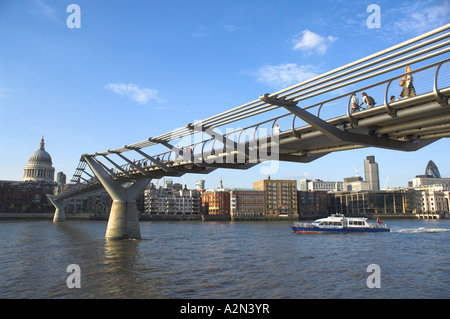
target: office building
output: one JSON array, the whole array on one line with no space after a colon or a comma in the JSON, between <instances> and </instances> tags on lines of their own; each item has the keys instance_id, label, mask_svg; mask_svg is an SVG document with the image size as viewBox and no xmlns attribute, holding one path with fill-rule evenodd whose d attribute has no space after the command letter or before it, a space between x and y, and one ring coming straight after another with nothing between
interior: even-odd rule
<instances>
[{"instance_id":1,"label":"office building","mask_svg":"<svg viewBox=\"0 0 450 319\"><path fill-rule=\"evenodd\" d=\"M445 191L433 189L420 190L421 197L421 201L419 206L418 204L419 211L417 212L421 213L442 214L449 213L449 201L450 193L449 191Z\"/></svg>"},{"instance_id":2,"label":"office building","mask_svg":"<svg viewBox=\"0 0 450 319\"><path fill-rule=\"evenodd\" d=\"M156 188L153 182L144 192L144 215L157 216L200 216L200 193L196 190L190 190L186 188L181 188L179 184L169 184L172 186L168 188Z\"/></svg>"},{"instance_id":3,"label":"office building","mask_svg":"<svg viewBox=\"0 0 450 319\"><path fill-rule=\"evenodd\" d=\"M375 161L375 157L373 156L367 156L365 161L364 159L364 177L365 181L369 183L369 190L376 191L380 190L379 175L378 165Z\"/></svg>"},{"instance_id":4,"label":"office building","mask_svg":"<svg viewBox=\"0 0 450 319\"><path fill-rule=\"evenodd\" d=\"M300 191L343 191L343 182L337 181L325 181L318 179L313 180L307 179L302 179L304 180L300 180Z\"/></svg>"},{"instance_id":5,"label":"office building","mask_svg":"<svg viewBox=\"0 0 450 319\"><path fill-rule=\"evenodd\" d=\"M298 214L299 219L306 218L315 218L321 216L328 216L329 214L330 196L327 191L297 191L298 201Z\"/></svg>"},{"instance_id":6,"label":"office building","mask_svg":"<svg viewBox=\"0 0 450 319\"><path fill-rule=\"evenodd\" d=\"M264 191L260 191L251 189L230 189L230 207L231 217L235 220L252 220L263 219L265 215L264 198Z\"/></svg>"},{"instance_id":7,"label":"office building","mask_svg":"<svg viewBox=\"0 0 450 319\"><path fill-rule=\"evenodd\" d=\"M195 188L198 190L204 190L205 188L205 181L204 179L200 179L198 180L197 180L195 184Z\"/></svg>"},{"instance_id":8,"label":"office building","mask_svg":"<svg viewBox=\"0 0 450 319\"><path fill-rule=\"evenodd\" d=\"M331 194L330 205L331 214L343 214L349 216L363 216L368 217L371 215L381 215L385 214L392 215L410 215L417 212L418 201L420 198L418 191L410 189L401 189L397 190L364 191L354 192L337 192Z\"/></svg>"},{"instance_id":9,"label":"office building","mask_svg":"<svg viewBox=\"0 0 450 319\"><path fill-rule=\"evenodd\" d=\"M230 194L227 190L221 189L211 189L205 190L200 191L201 197L201 211L203 215L230 215Z\"/></svg>"},{"instance_id":10,"label":"office building","mask_svg":"<svg viewBox=\"0 0 450 319\"><path fill-rule=\"evenodd\" d=\"M253 183L253 190L264 191L264 197L265 217L270 219L273 218L279 218L298 219L297 192L297 182L294 180L272 180L270 178Z\"/></svg>"},{"instance_id":11,"label":"office building","mask_svg":"<svg viewBox=\"0 0 450 319\"><path fill-rule=\"evenodd\" d=\"M363 181L362 177L358 176L356 176L352 177L344 178L343 189L343 191L353 191L370 190L370 183L366 181Z\"/></svg>"}]
</instances>

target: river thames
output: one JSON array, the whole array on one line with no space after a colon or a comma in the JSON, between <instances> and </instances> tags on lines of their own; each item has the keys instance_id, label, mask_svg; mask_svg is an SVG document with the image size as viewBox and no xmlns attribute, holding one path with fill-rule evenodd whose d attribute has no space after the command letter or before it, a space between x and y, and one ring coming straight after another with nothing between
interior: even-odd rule
<instances>
[{"instance_id":1,"label":"river thames","mask_svg":"<svg viewBox=\"0 0 450 319\"><path fill-rule=\"evenodd\" d=\"M365 299L382 298L450 298L450 220L384 220L394 231L387 233L301 235L292 233L289 222L140 222L142 241L105 241L106 222L92 221L68 221L56 224L46 220L30 221L0 221L0 298L84 298L124 298L237 299L246 298L250 299L361 298ZM79 266L81 288L68 288L67 279L71 274L66 268L74 263ZM380 288L368 288L367 279L372 273L367 269L372 263L379 266Z\"/></svg>"}]
</instances>

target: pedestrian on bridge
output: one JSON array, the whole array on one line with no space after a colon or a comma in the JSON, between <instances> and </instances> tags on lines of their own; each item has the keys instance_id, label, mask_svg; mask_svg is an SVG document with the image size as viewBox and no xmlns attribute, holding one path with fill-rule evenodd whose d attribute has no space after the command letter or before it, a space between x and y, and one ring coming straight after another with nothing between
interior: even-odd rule
<instances>
[{"instance_id":1,"label":"pedestrian on bridge","mask_svg":"<svg viewBox=\"0 0 450 319\"><path fill-rule=\"evenodd\" d=\"M415 87L414 89L413 82L413 78L410 72L411 72L411 68L412 67L409 66L405 67L405 71L406 75L402 77L400 84L403 88L400 94L401 99L402 98L407 98L416 96Z\"/></svg>"},{"instance_id":2,"label":"pedestrian on bridge","mask_svg":"<svg viewBox=\"0 0 450 319\"><path fill-rule=\"evenodd\" d=\"M370 96L368 96L364 91L362 94L363 100L360 106L365 103L366 103L367 106L366 109L370 109L374 107L375 105L375 100Z\"/></svg>"},{"instance_id":3,"label":"pedestrian on bridge","mask_svg":"<svg viewBox=\"0 0 450 319\"><path fill-rule=\"evenodd\" d=\"M274 134L279 134L280 132L280 128L278 124L275 124L274 130Z\"/></svg>"},{"instance_id":4,"label":"pedestrian on bridge","mask_svg":"<svg viewBox=\"0 0 450 319\"><path fill-rule=\"evenodd\" d=\"M355 93L353 93L351 99L351 113L352 113L356 112L360 110L360 107L359 100Z\"/></svg>"}]
</instances>

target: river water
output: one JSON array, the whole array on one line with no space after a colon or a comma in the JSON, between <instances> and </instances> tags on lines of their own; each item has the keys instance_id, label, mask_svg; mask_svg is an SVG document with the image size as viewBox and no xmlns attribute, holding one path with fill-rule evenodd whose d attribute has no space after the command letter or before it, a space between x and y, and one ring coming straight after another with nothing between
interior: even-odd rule
<instances>
[{"instance_id":1,"label":"river water","mask_svg":"<svg viewBox=\"0 0 450 319\"><path fill-rule=\"evenodd\" d=\"M219 299L226 298L239 299L368 298L450 298L450 220L389 220L385 221L394 230L390 233L336 234L301 235L293 233L288 222L140 222L143 241L105 241L106 222L72 221L57 224L42 221L0 221L0 298L146 298ZM73 274L66 269L71 264L79 265L79 288L68 288L67 278ZM379 265L378 277L380 288L368 288L367 278L375 273L367 269L370 264Z\"/></svg>"}]
</instances>

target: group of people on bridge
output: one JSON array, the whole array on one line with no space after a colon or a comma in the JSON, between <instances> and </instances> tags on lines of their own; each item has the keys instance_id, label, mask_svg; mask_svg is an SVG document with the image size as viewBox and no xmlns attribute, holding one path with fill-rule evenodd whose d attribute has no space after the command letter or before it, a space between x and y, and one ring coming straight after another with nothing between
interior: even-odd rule
<instances>
[{"instance_id":1,"label":"group of people on bridge","mask_svg":"<svg viewBox=\"0 0 450 319\"><path fill-rule=\"evenodd\" d=\"M399 97L403 99L416 96L415 89L413 85L413 77L411 74L411 67L406 65L405 70L405 74L402 78L399 84L402 88L402 90ZM374 99L365 92L362 92L362 101L360 105L359 99L354 92L351 98L351 113L353 113L362 110L361 106L365 103L366 105L366 109L370 109L374 107L376 103ZM395 101L395 96L390 96L390 102Z\"/></svg>"}]
</instances>

